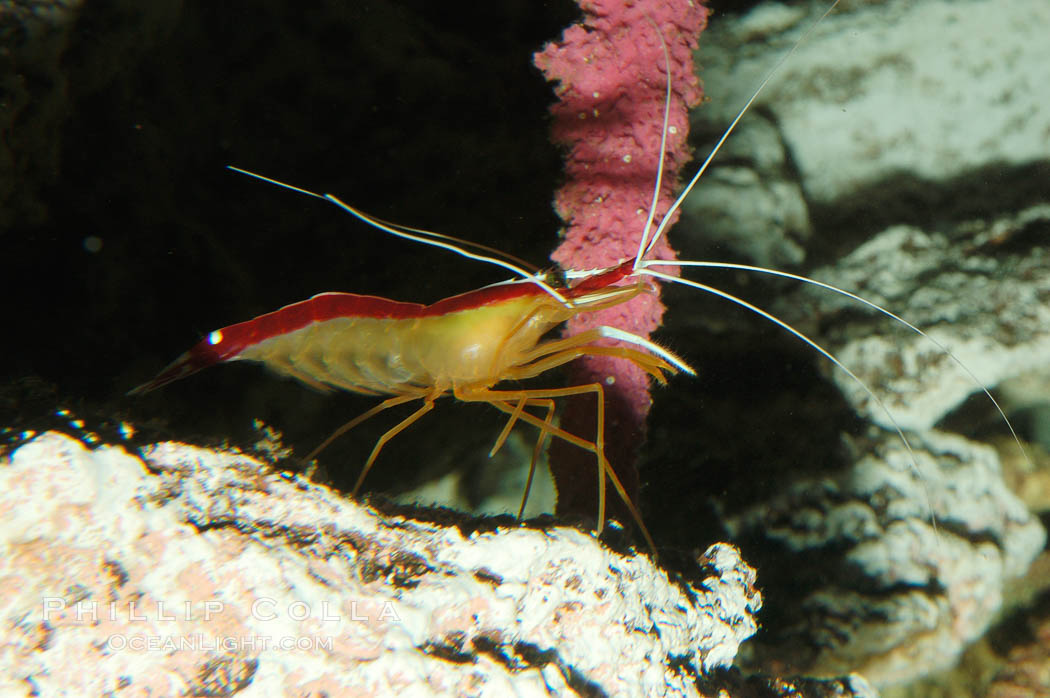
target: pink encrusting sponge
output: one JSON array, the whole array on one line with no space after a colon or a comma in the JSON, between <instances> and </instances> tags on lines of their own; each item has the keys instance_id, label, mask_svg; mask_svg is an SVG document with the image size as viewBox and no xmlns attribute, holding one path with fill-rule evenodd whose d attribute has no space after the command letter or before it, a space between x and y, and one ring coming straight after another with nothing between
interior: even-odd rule
<instances>
[{"instance_id":1,"label":"pink encrusting sponge","mask_svg":"<svg viewBox=\"0 0 1050 698\"><path fill-rule=\"evenodd\" d=\"M553 82L560 101L551 108L553 140L568 147L565 184L555 195L556 212L568 224L563 240L551 257L563 268L581 270L608 267L635 256L652 200L659 160L667 80L661 33L668 49L671 84L670 115L662 184L655 222L670 207L680 168L692 157L686 145L689 107L698 105L703 95L693 67L693 53L709 12L695 0L576 0L585 14L583 21L566 29L559 41L551 43L533 57L536 66ZM570 385L601 382L606 392L606 455L632 497L637 493L636 451L645 437L647 416L651 405L648 376L630 361L608 357L587 357L572 363ZM555 439L551 446L551 468L558 491L558 514L594 514L597 489L594 455ZM606 310L580 315L570 320L565 333L571 335L606 324L646 337L661 324L664 308L655 292ZM590 395L570 399L560 424L567 430L591 439L595 432L595 406ZM649 256L672 260L675 255L663 237Z\"/></svg>"}]
</instances>

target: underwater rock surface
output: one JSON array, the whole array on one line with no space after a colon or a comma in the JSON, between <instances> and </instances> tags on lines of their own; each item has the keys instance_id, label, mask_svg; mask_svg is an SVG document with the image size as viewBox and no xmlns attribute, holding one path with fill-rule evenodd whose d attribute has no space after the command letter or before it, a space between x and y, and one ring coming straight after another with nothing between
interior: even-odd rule
<instances>
[{"instance_id":1,"label":"underwater rock surface","mask_svg":"<svg viewBox=\"0 0 1050 698\"><path fill-rule=\"evenodd\" d=\"M810 223L798 212L799 205L830 232L849 241L860 231L883 227L919 211L925 220L949 218L964 209L977 214L1043 198L1036 165L1050 159L1050 118L1041 86L1050 81L1050 49L1041 32L1050 20L1050 6L1040 0L891 0L877 3L840 3L789 57L740 125L742 137L734 138L687 203L696 230L689 235L753 250L757 237L769 237L764 247L780 251L762 263L798 261ZM831 4L815 0L789 7L767 1L743 15L712 21L700 49L701 76L710 101L691 114L693 130L716 140L773 66ZM780 205L756 209L754 202L779 191ZM681 225L676 237L680 245L686 232ZM962 188L969 192L962 200L953 194Z\"/></svg>"},{"instance_id":2,"label":"underwater rock surface","mask_svg":"<svg viewBox=\"0 0 1050 698\"><path fill-rule=\"evenodd\" d=\"M1046 614L1047 610L1044 605L1042 616L1031 620L1027 628L1027 636L1009 653L1007 666L997 673L987 694L988 698L1026 698L1030 696L1046 696L1050 691L1050 618Z\"/></svg>"},{"instance_id":3,"label":"underwater rock surface","mask_svg":"<svg viewBox=\"0 0 1050 698\"><path fill-rule=\"evenodd\" d=\"M698 585L672 581L643 554L618 555L577 529L494 527L465 536L456 522L427 521L380 513L312 483L276 472L251 457L168 442L145 448L143 460L111 445L91 450L68 436L47 432L9 454L0 465L4 548L0 585L3 611L15 628L4 640L5 667L0 680L4 695L108 692L227 695L340 694L348 690L503 695L561 695L597 691L611 695L702 695L695 681L731 664L741 642L757 630L753 615L762 606L753 571L730 545L713 545L699 560L706 577Z\"/></svg>"},{"instance_id":4,"label":"underwater rock surface","mask_svg":"<svg viewBox=\"0 0 1050 698\"><path fill-rule=\"evenodd\" d=\"M874 401L864 387L842 372L834 372L834 380L858 413L884 428L929 429L980 388L1050 373L1050 251L1037 243L1038 231L1050 230L1050 205L1042 204L986 221L963 223L948 231L927 232L909 225L892 226L831 266L815 270L813 278L851 291L893 311L924 330L937 344L872 311L857 313L857 304L844 297L812 290L790 296L779 307L785 315L805 327L807 318L819 317L827 329L823 334L824 343L870 387L883 404ZM957 361L940 348L948 347Z\"/></svg>"},{"instance_id":5,"label":"underwater rock surface","mask_svg":"<svg viewBox=\"0 0 1050 698\"><path fill-rule=\"evenodd\" d=\"M1046 543L1043 526L1004 485L994 449L945 433L931 431L910 436L913 458L896 434L882 436L859 453L853 468L838 477L812 482L799 481L789 491L728 520L732 539L760 540L768 557L757 562L760 570L791 569L791 589L772 588L770 599L781 617L776 634L763 636L748 646L749 664L763 666L773 662L797 672L824 675L856 670L877 685L899 684L954 664L962 650L985 632L1001 608L1005 583L1022 575Z\"/></svg>"},{"instance_id":6,"label":"underwater rock surface","mask_svg":"<svg viewBox=\"0 0 1050 698\"><path fill-rule=\"evenodd\" d=\"M816 28L770 83L689 199L671 239L689 257L771 266L837 285L885 307L924 330L965 364L966 370L933 343L854 300L780 279L703 270L688 275L732 291L790 323L841 359L878 397L821 358L800 359L792 337L774 346L760 319L694 297L669 304L670 337L713 387L699 400L716 436L665 449L692 453L692 470L650 477L650 486L663 491L687 478L725 482L701 491L759 572L769 611L751 658L758 665L809 667L814 671L858 670L880 687L908 681L945 667L989 628L1002 604L1011 605L1009 580L1022 576L1045 545L1043 527L1004 485L998 458L982 442L1008 445L1001 458L1017 459L1018 449L980 385L988 387L1026 439L1045 443L1047 428L1028 419L1050 406L1050 260L1045 244L1050 226L1050 129L1040 85L1050 78L1050 54L1036 27L1050 20L1050 6L1039 0L891 1L841 5ZM814 2L790 7L769 2L721 22L713 21L699 52L708 103L692 113L692 128L712 145L763 78L829 4ZM915 448L920 481L894 429L901 426ZM734 467L747 472L734 479L719 472ZM1031 461L1021 471L1046 478ZM785 615L783 599L803 600ZM757 388L753 374L774 375ZM731 437L746 444L719 450ZM742 383L741 396L722 397ZM769 442L764 453L749 446Z\"/></svg>"}]
</instances>

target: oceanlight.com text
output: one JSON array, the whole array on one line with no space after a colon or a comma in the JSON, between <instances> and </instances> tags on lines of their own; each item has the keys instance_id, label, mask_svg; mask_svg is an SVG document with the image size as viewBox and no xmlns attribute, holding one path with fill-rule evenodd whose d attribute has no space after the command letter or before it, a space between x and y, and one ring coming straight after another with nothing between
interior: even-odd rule
<instances>
[{"instance_id":1,"label":"oceanlight.com text","mask_svg":"<svg viewBox=\"0 0 1050 698\"><path fill-rule=\"evenodd\" d=\"M112 634L107 638L105 649L111 652L121 652L126 651L141 652L207 651L216 652L250 654L266 651L320 651L331 652L333 648L333 636L290 636L276 637L247 635L214 637L202 634L172 635Z\"/></svg>"}]
</instances>

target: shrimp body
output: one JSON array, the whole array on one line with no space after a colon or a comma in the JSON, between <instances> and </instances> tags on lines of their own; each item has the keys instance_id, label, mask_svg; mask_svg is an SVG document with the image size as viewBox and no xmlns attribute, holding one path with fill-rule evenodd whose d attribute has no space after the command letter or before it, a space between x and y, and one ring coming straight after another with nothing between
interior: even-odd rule
<instances>
[{"instance_id":1,"label":"shrimp body","mask_svg":"<svg viewBox=\"0 0 1050 698\"><path fill-rule=\"evenodd\" d=\"M535 347L541 335L565 319L563 310L534 293L473 308L436 314L432 308L420 307L421 314L410 313L397 317L374 317L359 315L343 315L271 337L246 348L236 358L261 362L271 369L317 387L342 389L365 394L428 394L474 385L492 386L511 369L525 352Z\"/></svg>"},{"instance_id":2,"label":"shrimp body","mask_svg":"<svg viewBox=\"0 0 1050 698\"><path fill-rule=\"evenodd\" d=\"M550 357L566 350L564 341L539 341L548 331L582 311L619 304L649 289L642 281L624 286L611 285L629 275L629 264L623 264L564 291L572 305L564 305L529 280L516 280L490 286L425 305L347 293L323 293L244 322L215 330L161 372L156 378L130 391L130 395L148 392L216 364L236 360L254 361L320 390L340 389L368 395L435 397L447 392L475 391L491 387L502 380L528 377L547 369ZM675 369L659 359L653 365L661 370ZM574 347L571 359L581 354L582 347ZM543 369L534 364L544 360Z\"/></svg>"},{"instance_id":3,"label":"shrimp body","mask_svg":"<svg viewBox=\"0 0 1050 698\"><path fill-rule=\"evenodd\" d=\"M325 293L211 333L149 381L128 394L145 393L219 363L238 360L254 361L320 390L342 389L362 394L391 396L340 428L306 457L307 462L336 438L382 410L419 399L423 405L380 437L353 487L356 493L385 443L432 409L436 399L450 392L459 400L488 403L511 416L491 452L495 453L519 419L541 429L534 451L532 469L548 434L596 454L599 480L599 532L604 523L604 481L608 476L652 548L656 548L637 511L604 454L604 420L600 417L594 442L566 432L553 424L554 398L591 393L596 397L599 416L604 412L604 389L598 383L553 389L493 390L500 381L526 379L586 355L611 355L630 360L662 383L666 374L693 370L671 353L642 338L611 328L601 328L567 338L543 340L545 333L579 313L617 305L651 290L650 284L634 275L634 259L590 273L573 286L556 292L538 276L496 284L425 305L347 293ZM599 345L599 339L612 337L644 348ZM545 419L527 411L527 407L546 408Z\"/></svg>"}]
</instances>

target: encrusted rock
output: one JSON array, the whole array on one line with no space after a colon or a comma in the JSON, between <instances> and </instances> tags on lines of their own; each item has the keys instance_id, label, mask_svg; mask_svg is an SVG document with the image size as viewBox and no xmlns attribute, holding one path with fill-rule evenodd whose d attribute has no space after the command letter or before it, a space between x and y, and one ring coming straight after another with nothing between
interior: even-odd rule
<instances>
[{"instance_id":1,"label":"encrusted rock","mask_svg":"<svg viewBox=\"0 0 1050 698\"><path fill-rule=\"evenodd\" d=\"M992 162L1002 165L1026 164L1050 157L1050 119L1037 86L1050 80L1050 44L1042 40L1041 29L1050 19L1050 6L1040 0L978 0L961 4L944 0L891 0L877 3L840 3L800 45L759 98L749 118L772 120L798 171L808 199L818 205L836 202L858 191L911 172L918 179L900 183L913 188L924 182L953 180ZM816 0L792 9L768 2L734 21L712 22L700 49L704 89L711 101L693 113L694 128L719 135L773 66L831 5ZM981 36L995 36L995 41L974 41Z\"/></svg>"},{"instance_id":2,"label":"encrusted rock","mask_svg":"<svg viewBox=\"0 0 1050 698\"><path fill-rule=\"evenodd\" d=\"M1032 619L1028 628L1028 642L1023 641L1009 652L1006 667L997 673L986 695L990 698L1045 698L1050 695L1050 618L1046 617L1044 609L1044 617Z\"/></svg>"},{"instance_id":3,"label":"encrusted rock","mask_svg":"<svg viewBox=\"0 0 1050 698\"><path fill-rule=\"evenodd\" d=\"M953 440L933 428L970 434L1002 420L980 389L987 386L1009 415L1047 413L1050 348L1050 258L1045 251L1050 209L1045 184L1050 152L1047 114L1031 86L1050 77L1047 44L1034 39L1039 19L1050 19L1050 6L1039 0L976 1L890 0L876 3L842 3L813 31L770 82L695 192L685 206L699 212L671 234L688 256L776 266L808 275L868 298L926 331L936 344L852 299L768 277L686 270L686 275L731 290L793 325L840 358L877 396L823 359L812 360L846 397L844 406L823 381L806 378L806 363L753 328L764 321L691 296L669 312L669 336L715 388L704 394L705 428L721 428L748 447L721 451L702 442L668 449L689 452L700 466L674 468L673 481L707 483L715 469L748 471L704 493L720 504L739 542L760 571L770 612L755 664L827 672L861 671L877 685L902 682L950 664L963 647L985 631L1003 601L1005 580L1023 573L1043 541L1042 527L1004 487L996 458L977 443ZM769 2L710 26L699 52L709 102L692 114L694 133L708 134L711 145L766 75L830 3L814 2L789 7ZM876 440L839 473L837 431ZM923 481L900 465L906 452L892 431L897 424L909 433ZM1049 428L1017 419L1022 438L1046 439ZM754 375L782 377L760 386ZM737 450L753 456L742 462L730 460ZM754 444L764 441L775 444L762 454ZM738 356L749 364L743 371L732 364ZM705 236L713 218L714 242ZM688 523L676 517L673 531Z\"/></svg>"},{"instance_id":4,"label":"encrusted rock","mask_svg":"<svg viewBox=\"0 0 1050 698\"><path fill-rule=\"evenodd\" d=\"M946 233L928 233L911 226L895 226L884 231L836 263L812 273L818 280L845 288L893 311L924 330L934 342L845 297L815 290L792 295L780 305L786 317L806 327L806 318L819 318L828 329L822 338L830 349L873 390L901 428L929 429L971 394L1006 381L1050 372L1047 361L1050 351L1050 254L1039 241L1039 231L1050 228L1050 205L1042 204L988 221L973 221ZM893 426L886 409L871 398L864 386L839 371L834 378L857 411L880 425ZM948 347L956 359L944 352Z\"/></svg>"},{"instance_id":5,"label":"encrusted rock","mask_svg":"<svg viewBox=\"0 0 1050 698\"><path fill-rule=\"evenodd\" d=\"M965 646L983 634L1001 607L1005 581L1023 574L1046 541L1042 525L1003 484L995 450L953 435L932 431L910 435L911 454L895 434L887 434L860 456L848 474L818 482L800 482L771 501L730 519L732 536L761 540L769 558L759 562L759 569L790 570L791 586L770 590L769 601L783 617L775 634L762 636L751 660L767 666L771 660L800 673L830 675L857 670L878 685L899 683L952 665Z\"/></svg>"},{"instance_id":6,"label":"encrusted rock","mask_svg":"<svg viewBox=\"0 0 1050 698\"><path fill-rule=\"evenodd\" d=\"M741 642L757 630L753 615L761 605L753 571L730 545L713 545L699 560L705 576L698 585L672 581L644 554L616 554L579 529L494 526L465 535L456 524L377 512L312 483L276 472L251 457L168 442L144 448L142 460L113 445L90 450L69 437L49 432L20 447L0 464L4 554L0 567L0 607L6 627L0 683L6 695L126 692L133 695L340 695L352 689L388 694L557 695L597 691L611 695L701 695L696 679L731 664Z\"/></svg>"}]
</instances>

